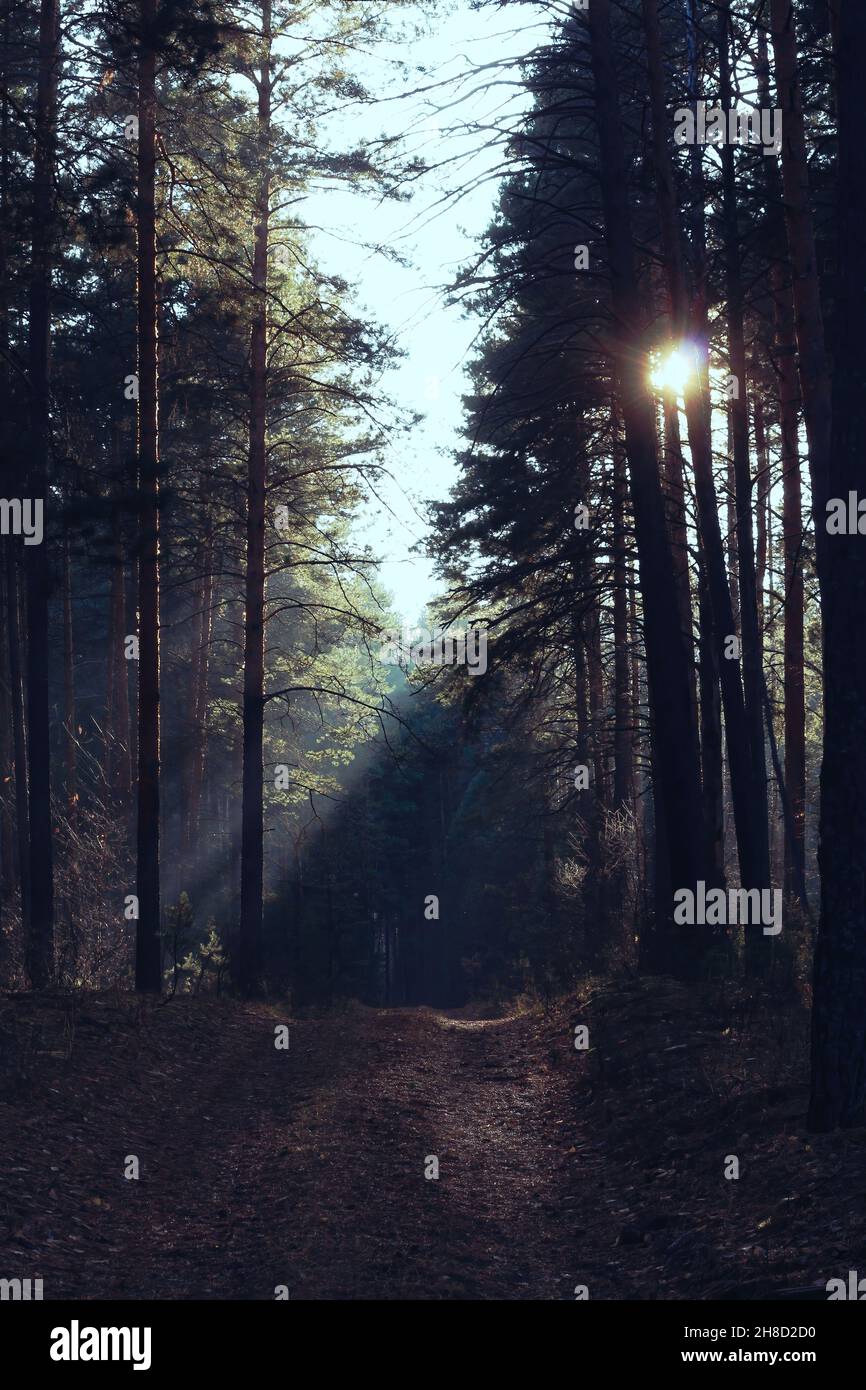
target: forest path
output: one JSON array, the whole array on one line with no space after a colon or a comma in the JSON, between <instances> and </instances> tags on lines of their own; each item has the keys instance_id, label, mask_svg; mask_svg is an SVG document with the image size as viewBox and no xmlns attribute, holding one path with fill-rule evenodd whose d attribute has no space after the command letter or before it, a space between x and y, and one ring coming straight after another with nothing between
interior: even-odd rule
<instances>
[{"instance_id":1,"label":"forest path","mask_svg":"<svg viewBox=\"0 0 866 1390\"><path fill-rule=\"evenodd\" d=\"M357 1006L321 1019L289 1020L290 1047L275 1049L274 1028L283 1018L276 1008L179 1000L143 1013L124 1031L115 1015L136 1007L124 1001L96 999L77 1018L73 1084L45 1076L41 1130L23 1159L4 1272L45 1278L45 1297L272 1299L281 1284L293 1299L568 1299L585 1272L572 1228L575 1139L567 1033L551 1040L528 1015L487 1021L445 1015L429 1008L373 1010ZM129 1154L140 1160L138 1181L122 1176ZM424 1177L429 1155L439 1160L439 1179ZM595 1185L581 1158L582 1180Z\"/></svg>"},{"instance_id":2,"label":"forest path","mask_svg":"<svg viewBox=\"0 0 866 1390\"><path fill-rule=\"evenodd\" d=\"M574 1299L576 1285L587 1285L590 1298L764 1298L789 1288L814 1287L862 1262L866 1233L862 1204L863 1131L817 1136L804 1130L808 1014L795 1001L783 1012L746 992L699 990L665 979L596 981L547 1009L484 1021L425 1008L376 1010L356 1005L320 1018L287 1018L278 1006L203 997L156 1001L124 994L0 995L0 1277L43 1278L45 1298L273 1299L279 1285L294 1299ZM572 1044L575 1019L588 1022L593 1047L578 1053ZM725 1179L730 1154L744 1158L740 1182ZM275 1026L288 1025L290 1048L275 1048ZM424 1177L429 1157L438 1159L439 1179Z\"/></svg>"},{"instance_id":3,"label":"forest path","mask_svg":"<svg viewBox=\"0 0 866 1390\"><path fill-rule=\"evenodd\" d=\"M296 1262L294 1288L299 1296L359 1298L561 1298L571 1276L561 1251L563 1159L556 1140L567 1114L565 1088L556 1070L540 1063L537 1037L520 1019L476 1020L448 1017L428 1009L353 1012L348 1022L298 1027L297 1075L317 1076L314 1092L297 1118L297 1146L289 1163L304 1184L289 1205L292 1224L308 1233L304 1257ZM328 1210L315 1233L310 1220L319 1200ZM341 1057L342 1075L332 1076L331 1051ZM439 1178L425 1177L431 1157L438 1162ZM325 1182L315 1174L316 1150Z\"/></svg>"}]
</instances>

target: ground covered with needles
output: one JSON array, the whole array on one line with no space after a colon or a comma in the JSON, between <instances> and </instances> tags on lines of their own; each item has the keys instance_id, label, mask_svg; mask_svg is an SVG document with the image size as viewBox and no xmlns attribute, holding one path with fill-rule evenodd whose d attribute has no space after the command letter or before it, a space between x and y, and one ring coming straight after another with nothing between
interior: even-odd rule
<instances>
[{"instance_id":1,"label":"ground covered with needles","mask_svg":"<svg viewBox=\"0 0 866 1390\"><path fill-rule=\"evenodd\" d=\"M318 1016L293 1017L279 1006L209 998L144 1001L122 994L0 996L0 1276L44 1279L44 1298L274 1299L278 1287L294 1299L573 1299L579 1285L594 1299L757 1299L808 1294L866 1264L865 1130L816 1137L805 1130L807 1025L805 1010L718 986L697 989L660 979L588 982L582 992L552 1005L484 1018L493 1010L371 1009L355 1004ZM275 1048L275 1027L289 1026L289 1049ZM578 1023L589 1027L588 1048L573 1046ZM134 1155L140 1177L126 1178ZM736 1158L740 1178L725 1178Z\"/></svg>"}]
</instances>

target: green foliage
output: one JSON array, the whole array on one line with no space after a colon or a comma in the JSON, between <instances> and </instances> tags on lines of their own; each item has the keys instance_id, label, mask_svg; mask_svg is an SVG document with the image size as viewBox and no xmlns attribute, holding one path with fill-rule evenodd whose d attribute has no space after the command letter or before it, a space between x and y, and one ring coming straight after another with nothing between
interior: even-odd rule
<instances>
[{"instance_id":1,"label":"green foliage","mask_svg":"<svg viewBox=\"0 0 866 1390\"><path fill-rule=\"evenodd\" d=\"M193 911L188 895L182 892L178 903L169 909L163 935L173 962L163 973L171 994L195 994L212 990L221 993L228 966L228 957L214 918L208 920L205 939L200 939L196 930Z\"/></svg>"}]
</instances>

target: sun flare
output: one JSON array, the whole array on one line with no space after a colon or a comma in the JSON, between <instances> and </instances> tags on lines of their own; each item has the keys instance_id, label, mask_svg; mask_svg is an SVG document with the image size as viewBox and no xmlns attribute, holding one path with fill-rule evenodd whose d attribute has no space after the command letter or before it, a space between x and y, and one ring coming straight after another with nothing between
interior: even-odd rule
<instances>
[{"instance_id":1,"label":"sun flare","mask_svg":"<svg viewBox=\"0 0 866 1390\"><path fill-rule=\"evenodd\" d=\"M695 367L694 352L683 346L679 346L666 351L654 354L651 362L650 379L651 384L657 391L669 391L678 397L682 397L695 378Z\"/></svg>"}]
</instances>

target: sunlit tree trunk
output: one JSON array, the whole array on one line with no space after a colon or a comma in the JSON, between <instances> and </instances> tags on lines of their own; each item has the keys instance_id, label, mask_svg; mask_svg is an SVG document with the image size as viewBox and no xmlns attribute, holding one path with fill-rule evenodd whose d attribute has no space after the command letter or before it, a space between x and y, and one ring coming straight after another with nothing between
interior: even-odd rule
<instances>
[{"instance_id":1,"label":"sunlit tree trunk","mask_svg":"<svg viewBox=\"0 0 866 1390\"><path fill-rule=\"evenodd\" d=\"M800 897L805 873L805 801L806 777L805 726L803 540L799 440L800 391L798 377L792 288L789 269L778 258L771 267L770 282L774 316L775 366L780 426L783 487L784 661L784 775L787 809L783 875L786 893ZM769 209L768 234L772 245L784 240L784 191L775 158L763 162ZM761 29L758 36L758 87L760 107L768 109L771 103L770 72L766 35ZM764 490L759 487L758 514L768 535L770 498L768 481ZM763 440L763 417L756 407L755 420L759 459L765 451Z\"/></svg>"},{"instance_id":2,"label":"sunlit tree trunk","mask_svg":"<svg viewBox=\"0 0 866 1390\"><path fill-rule=\"evenodd\" d=\"M622 410L639 560L649 681L657 695L653 708L657 757L661 766L671 883L676 887L693 883L702 876L703 852L702 815L696 732L692 725L688 654L681 629L672 556L668 537L658 463L655 412L644 376L646 365L636 347L642 336L642 316L635 270L625 162L610 31L609 0L594 0L588 14L600 154L599 169L617 336L614 350Z\"/></svg>"},{"instance_id":3,"label":"sunlit tree trunk","mask_svg":"<svg viewBox=\"0 0 866 1390\"><path fill-rule=\"evenodd\" d=\"M770 485L770 470L764 407L760 392L756 391L753 409L755 445L757 466L756 487L756 591L762 648L763 644L763 626L765 615L765 591L767 579L767 507Z\"/></svg>"},{"instance_id":4,"label":"sunlit tree trunk","mask_svg":"<svg viewBox=\"0 0 866 1390\"><path fill-rule=\"evenodd\" d=\"M713 477L707 367L705 358L700 351L695 356L695 378L684 396L694 483L724 713L741 880L747 887L763 887L769 883L769 870L766 814L761 814L759 787L755 774L739 663L725 656L727 640L736 634L719 519L718 501ZM680 248L664 86L663 58L659 33L657 0L643 0L644 27L647 43L656 185L664 258L674 325L689 322L696 342L705 347L707 340L706 305L702 287L703 269L700 264L696 277L699 289L690 304ZM703 182L699 161L692 169L695 254L699 263L703 262L703 233L702 216Z\"/></svg>"},{"instance_id":5,"label":"sunlit tree trunk","mask_svg":"<svg viewBox=\"0 0 866 1390\"><path fill-rule=\"evenodd\" d=\"M739 620L740 603L739 584L739 567L737 545L737 494L732 422L730 411L726 415L726 525L725 546L727 558L727 568L732 610L736 629L740 631Z\"/></svg>"},{"instance_id":6,"label":"sunlit tree trunk","mask_svg":"<svg viewBox=\"0 0 866 1390\"><path fill-rule=\"evenodd\" d=\"M767 784L764 732L763 676L757 594L753 523L753 496L750 457L750 441L744 317L744 294L741 267L737 209L738 201L734 146L726 142L722 147L722 213L726 290L726 311L731 399L729 403L736 524L736 547L745 714L751 761L754 805L756 869L760 876L757 887L770 885ZM730 61L730 0L721 0L719 14L720 99L723 110L734 108ZM760 971L767 958L762 948L762 933L746 932L747 964Z\"/></svg>"},{"instance_id":7,"label":"sunlit tree trunk","mask_svg":"<svg viewBox=\"0 0 866 1390\"><path fill-rule=\"evenodd\" d=\"M691 702L694 710L693 727L697 728L698 713L694 653L694 641L684 472L678 404L673 392L665 390L663 401L665 502L671 542L681 626L688 657Z\"/></svg>"},{"instance_id":8,"label":"sunlit tree trunk","mask_svg":"<svg viewBox=\"0 0 866 1390\"><path fill-rule=\"evenodd\" d=\"M242 842L241 847L240 979L242 991L250 995L260 987L263 896L263 801L265 514L267 479L266 421L267 410L267 282L270 188L271 82L271 0L264 0L262 7L261 58L258 76L258 127L259 149L257 216L254 237L253 278L254 305L250 347L250 413L248 467L246 581L244 648Z\"/></svg>"},{"instance_id":9,"label":"sunlit tree trunk","mask_svg":"<svg viewBox=\"0 0 866 1390\"><path fill-rule=\"evenodd\" d=\"M781 268L777 267L774 275L777 335L777 359L783 486L782 536L784 557L784 763L785 785L790 814L790 829L785 838L784 879L787 892L799 896L805 861L805 798L806 790L803 535L799 443L799 397L790 291Z\"/></svg>"},{"instance_id":10,"label":"sunlit tree trunk","mask_svg":"<svg viewBox=\"0 0 866 1390\"><path fill-rule=\"evenodd\" d=\"M627 493L626 459L620 436L618 413L614 410L612 415L613 491L613 587L614 687L614 808L632 807L634 795L633 727L635 719L631 701L631 680L629 647L628 578L625 527L625 513Z\"/></svg>"},{"instance_id":11,"label":"sunlit tree trunk","mask_svg":"<svg viewBox=\"0 0 866 1390\"><path fill-rule=\"evenodd\" d=\"M805 715L802 662L803 620L802 589L802 548L798 436L799 394L789 268L783 263L786 246L782 181L775 157L761 160L766 208L764 237L767 245L779 251L770 266L768 303L761 315L770 327L762 332L762 350L774 366L769 391L778 397L784 486L783 521L784 591L778 595L785 619L784 666L785 771L781 771L772 723L774 669L765 680L767 723L777 777L771 792L770 823L771 866L775 866L777 803L781 800L784 818L782 878L787 891L805 897L804 832L805 786ZM759 615L769 646L777 610L772 581L772 524L768 450L762 401L757 397L754 410L755 442L758 461L757 522L758 526L758 589ZM756 65L759 110L771 110L770 68L766 31L758 27ZM770 601L764 605L762 592L769 572ZM798 539L792 550L795 531Z\"/></svg>"}]
</instances>

